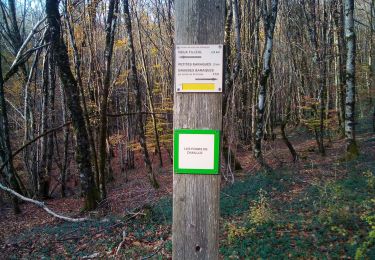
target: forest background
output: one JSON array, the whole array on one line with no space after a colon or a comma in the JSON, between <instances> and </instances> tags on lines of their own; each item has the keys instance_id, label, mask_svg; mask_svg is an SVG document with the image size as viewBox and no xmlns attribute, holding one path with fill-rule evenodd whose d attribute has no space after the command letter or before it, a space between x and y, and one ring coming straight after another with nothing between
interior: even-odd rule
<instances>
[{"instance_id":1,"label":"forest background","mask_svg":"<svg viewBox=\"0 0 375 260\"><path fill-rule=\"evenodd\" d=\"M46 201L62 216L70 216L70 220L91 215L108 216L108 225L120 228L112 214L136 220L135 226L149 217L159 199L172 193L171 180L174 84L173 71L174 29L174 0L73 0L51 1L8 0L0 2L1 64L0 91L0 183L25 197L38 201ZM245 247L263 248L251 243L244 247L237 244L244 237L257 236L253 228L269 228L270 223L279 223L275 219L255 224L257 211L263 219L280 208L269 200L282 197L286 190L278 190L281 181L302 192L314 186L318 190L317 201L326 205L330 188L343 196L362 189L363 200L343 209L317 210L329 215L327 236L345 234L338 240L344 249L338 249L338 256L373 254L374 239L374 171L375 91L375 0L278 0L226 0L225 47L225 88L223 92L223 121L221 169L224 189L233 189L231 197L242 193L238 183L249 183L255 179L258 186L247 185L245 194L247 207L239 203L236 213L222 213L231 216L224 226L225 241L221 254L250 254ZM15 254L15 247L10 240L28 229L21 217L30 218L30 210L40 211L0 190L0 218L3 228L14 222L19 227L3 236L4 248ZM168 257L169 224L161 225L155 220L153 233L163 237L146 249ZM120 243L129 237L110 229L115 238L112 254L140 255L142 251L121 251ZM351 180L354 169L359 172L355 183L368 183L364 186L346 187L346 182ZM134 235L129 248L142 247L143 240ZM309 230L294 226L286 229L291 233ZM349 214L348 219L339 224L335 216ZM83 251L63 249L62 254L74 255ZM297 245L282 252L304 252ZM44 224L39 218L30 228ZM36 248L26 254L40 253ZM280 230L273 225L271 234ZM357 223L349 228L346 221ZM50 223L55 223L48 217L42 217ZM353 248L345 249L350 243L354 243ZM259 251L256 255L269 254ZM350 21L351 11L355 17ZM48 204L39 204L43 209ZM314 212L310 207L305 212Z\"/></svg>"}]
</instances>

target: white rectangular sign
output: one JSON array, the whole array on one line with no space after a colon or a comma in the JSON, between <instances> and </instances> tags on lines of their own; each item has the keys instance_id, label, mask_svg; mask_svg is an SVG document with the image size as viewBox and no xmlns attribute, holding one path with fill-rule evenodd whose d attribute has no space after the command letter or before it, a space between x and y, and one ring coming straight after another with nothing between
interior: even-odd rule
<instances>
[{"instance_id":1,"label":"white rectangular sign","mask_svg":"<svg viewBox=\"0 0 375 260\"><path fill-rule=\"evenodd\" d=\"M214 135L200 134L180 134L179 139L179 159L178 164L179 168L192 169L214 169Z\"/></svg>"},{"instance_id":2,"label":"white rectangular sign","mask_svg":"<svg viewBox=\"0 0 375 260\"><path fill-rule=\"evenodd\" d=\"M176 57L175 62L175 75L176 92L222 92L223 86L223 45L177 45L175 52Z\"/></svg>"}]
</instances>

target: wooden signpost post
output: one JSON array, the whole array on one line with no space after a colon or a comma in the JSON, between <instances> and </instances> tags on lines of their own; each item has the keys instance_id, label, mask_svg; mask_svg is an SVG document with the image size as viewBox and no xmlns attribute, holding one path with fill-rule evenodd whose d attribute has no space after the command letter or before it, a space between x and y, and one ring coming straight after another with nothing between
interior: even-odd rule
<instances>
[{"instance_id":1,"label":"wooden signpost post","mask_svg":"<svg viewBox=\"0 0 375 260\"><path fill-rule=\"evenodd\" d=\"M175 0L175 7L176 24L175 29L175 80L174 111L174 165L173 188L173 259L218 259L219 235L219 205L220 185L219 148L220 132L222 124L222 99L223 77L223 51L225 7L225 0Z\"/></svg>"}]
</instances>

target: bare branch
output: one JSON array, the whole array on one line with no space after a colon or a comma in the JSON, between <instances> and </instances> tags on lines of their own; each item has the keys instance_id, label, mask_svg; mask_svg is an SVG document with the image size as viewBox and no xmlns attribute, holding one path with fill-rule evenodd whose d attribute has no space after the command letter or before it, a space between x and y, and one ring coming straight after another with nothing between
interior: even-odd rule
<instances>
[{"instance_id":1,"label":"bare branch","mask_svg":"<svg viewBox=\"0 0 375 260\"><path fill-rule=\"evenodd\" d=\"M50 44L43 44L45 45L38 46L27 51L23 54L14 66L11 67L4 77L4 82L8 81L17 71L19 67L27 61L33 52L45 47L49 45Z\"/></svg>"},{"instance_id":2,"label":"bare branch","mask_svg":"<svg viewBox=\"0 0 375 260\"><path fill-rule=\"evenodd\" d=\"M21 55L23 51L26 47L29 42L34 34L38 31L37 30L41 23L45 21L46 17L45 17L39 21L33 28L30 32L28 36L23 43L18 51L18 52L14 61L12 65L11 64L11 68L14 67L20 58Z\"/></svg>"},{"instance_id":3,"label":"bare branch","mask_svg":"<svg viewBox=\"0 0 375 260\"><path fill-rule=\"evenodd\" d=\"M12 103L9 99L5 98L5 100L17 113L21 116L23 120L25 120L25 116L23 114L17 107L17 106Z\"/></svg>"},{"instance_id":4,"label":"bare branch","mask_svg":"<svg viewBox=\"0 0 375 260\"><path fill-rule=\"evenodd\" d=\"M11 194L24 201L32 203L43 209L49 214L59 219L60 219L71 222L81 222L89 220L88 218L72 218L64 216L53 211L46 206L44 202L39 201L31 199L22 195L7 187L6 187L0 183L0 189L1 189Z\"/></svg>"},{"instance_id":5,"label":"bare branch","mask_svg":"<svg viewBox=\"0 0 375 260\"><path fill-rule=\"evenodd\" d=\"M356 19L354 19L354 23L355 22L371 30L371 31L375 32L375 31L371 26L360 21Z\"/></svg>"}]
</instances>

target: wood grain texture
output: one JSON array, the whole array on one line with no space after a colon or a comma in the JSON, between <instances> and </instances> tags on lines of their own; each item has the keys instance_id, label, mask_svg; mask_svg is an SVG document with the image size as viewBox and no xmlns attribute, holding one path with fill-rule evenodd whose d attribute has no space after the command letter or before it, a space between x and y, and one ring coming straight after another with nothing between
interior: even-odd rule
<instances>
[{"instance_id":1,"label":"wood grain texture","mask_svg":"<svg viewBox=\"0 0 375 260\"><path fill-rule=\"evenodd\" d=\"M174 174L173 183L173 259L218 259L219 213L220 175L200 175ZM176 0L175 5L176 27L175 44L223 44L224 32L225 0ZM221 130L222 122L222 93L174 93L174 129L214 129Z\"/></svg>"}]
</instances>

